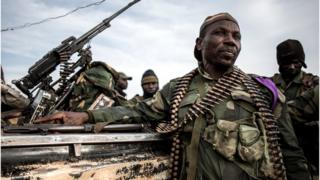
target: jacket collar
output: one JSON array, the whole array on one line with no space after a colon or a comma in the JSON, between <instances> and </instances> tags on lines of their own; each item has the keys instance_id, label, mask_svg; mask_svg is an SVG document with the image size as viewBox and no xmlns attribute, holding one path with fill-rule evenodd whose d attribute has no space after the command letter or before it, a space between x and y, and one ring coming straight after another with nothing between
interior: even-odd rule
<instances>
[{"instance_id":1,"label":"jacket collar","mask_svg":"<svg viewBox=\"0 0 320 180\"><path fill-rule=\"evenodd\" d=\"M305 72L301 70L301 72L297 75L295 76L292 82L298 84L302 84L303 82L302 83L303 76ZM284 84L285 82L281 74L277 74L279 75L276 75L274 80L275 84L279 85L280 84Z\"/></svg>"},{"instance_id":2,"label":"jacket collar","mask_svg":"<svg viewBox=\"0 0 320 180\"><path fill-rule=\"evenodd\" d=\"M211 77L210 76L204 69L202 63L199 63L198 66L198 70L200 75L204 78L208 80L212 80L210 81L214 80L218 80L219 79L215 79ZM233 70L234 65L233 67L229 69L229 70L224 73L224 74L228 74L232 72Z\"/></svg>"}]
</instances>

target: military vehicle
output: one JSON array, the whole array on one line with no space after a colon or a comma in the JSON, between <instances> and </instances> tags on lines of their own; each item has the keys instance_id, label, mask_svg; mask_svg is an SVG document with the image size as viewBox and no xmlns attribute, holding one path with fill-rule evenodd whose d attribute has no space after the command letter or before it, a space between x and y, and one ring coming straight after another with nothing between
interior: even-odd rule
<instances>
[{"instance_id":1,"label":"military vehicle","mask_svg":"<svg viewBox=\"0 0 320 180\"><path fill-rule=\"evenodd\" d=\"M91 133L94 125L76 126L54 125L42 125L8 126L2 127L1 146L1 179L96 179L164 179L168 176L169 162L168 150L165 147L170 147L166 138L162 137L158 134L153 132L147 127L141 124L117 124L105 126L102 132L98 133Z\"/></svg>"}]
</instances>

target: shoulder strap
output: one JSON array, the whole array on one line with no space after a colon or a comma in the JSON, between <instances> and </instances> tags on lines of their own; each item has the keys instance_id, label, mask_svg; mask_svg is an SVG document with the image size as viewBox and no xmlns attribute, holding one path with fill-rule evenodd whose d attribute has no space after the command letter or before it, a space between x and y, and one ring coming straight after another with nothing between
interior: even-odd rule
<instances>
[{"instance_id":1,"label":"shoulder strap","mask_svg":"<svg viewBox=\"0 0 320 180\"><path fill-rule=\"evenodd\" d=\"M200 116L195 119L194 126L192 132L191 142L189 146L188 148L187 146L187 157L189 157L188 161L189 163L189 165L187 171L187 180L192 180L196 179L196 175L198 158L199 143L200 141L201 130L205 125L205 121L202 116L201 114Z\"/></svg>"}]
</instances>

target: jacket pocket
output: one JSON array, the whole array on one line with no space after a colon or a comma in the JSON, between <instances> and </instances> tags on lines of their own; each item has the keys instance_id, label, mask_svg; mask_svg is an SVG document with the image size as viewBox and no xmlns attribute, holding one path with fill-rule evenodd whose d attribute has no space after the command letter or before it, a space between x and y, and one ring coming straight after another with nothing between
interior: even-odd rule
<instances>
[{"instance_id":1,"label":"jacket pocket","mask_svg":"<svg viewBox=\"0 0 320 180\"><path fill-rule=\"evenodd\" d=\"M225 120L218 120L216 124L208 126L209 127L205 128L204 134L203 136L204 140L205 140L213 145L213 149L226 158L230 160L233 160L237 149L238 139L238 129L239 125L238 123Z\"/></svg>"},{"instance_id":2,"label":"jacket pocket","mask_svg":"<svg viewBox=\"0 0 320 180\"><path fill-rule=\"evenodd\" d=\"M243 124L239 124L239 136L238 153L242 160L246 162L254 162L262 158L264 150L264 142L262 138L261 134L258 128Z\"/></svg>"}]
</instances>

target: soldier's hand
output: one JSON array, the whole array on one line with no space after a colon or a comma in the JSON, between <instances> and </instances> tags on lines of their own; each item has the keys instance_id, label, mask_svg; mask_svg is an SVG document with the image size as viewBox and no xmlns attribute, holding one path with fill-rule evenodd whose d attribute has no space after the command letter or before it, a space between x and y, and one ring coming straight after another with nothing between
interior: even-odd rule
<instances>
[{"instance_id":1,"label":"soldier's hand","mask_svg":"<svg viewBox=\"0 0 320 180\"><path fill-rule=\"evenodd\" d=\"M88 121L89 117L87 113L85 112L60 112L40 118L34 121L34 123L46 123L55 122L55 124L58 120L58 122L62 122L63 124L72 125L81 125Z\"/></svg>"}]
</instances>

